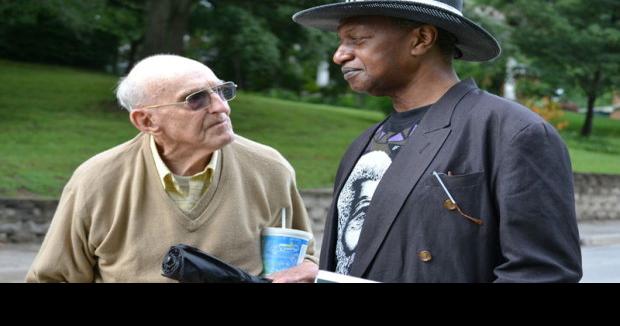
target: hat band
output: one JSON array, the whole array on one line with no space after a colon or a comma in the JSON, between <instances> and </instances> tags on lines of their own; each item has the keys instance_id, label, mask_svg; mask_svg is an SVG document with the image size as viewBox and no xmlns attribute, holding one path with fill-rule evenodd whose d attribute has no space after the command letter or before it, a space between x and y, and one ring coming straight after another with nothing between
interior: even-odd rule
<instances>
[{"instance_id":1,"label":"hat band","mask_svg":"<svg viewBox=\"0 0 620 326\"><path fill-rule=\"evenodd\" d=\"M460 16L463 16L462 12L455 8L451 6L436 0L395 0L398 1L409 2L414 3L428 5L443 9ZM373 1L375 0L347 0L344 2L356 2Z\"/></svg>"}]
</instances>

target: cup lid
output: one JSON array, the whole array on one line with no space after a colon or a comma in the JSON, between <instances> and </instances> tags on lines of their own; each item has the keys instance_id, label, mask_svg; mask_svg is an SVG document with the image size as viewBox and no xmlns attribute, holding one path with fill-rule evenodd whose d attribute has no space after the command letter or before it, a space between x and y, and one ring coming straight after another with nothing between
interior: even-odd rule
<instances>
[{"instance_id":1,"label":"cup lid","mask_svg":"<svg viewBox=\"0 0 620 326\"><path fill-rule=\"evenodd\" d=\"M262 234L265 235L274 235L289 236L304 239L310 241L313 237L313 235L309 232L304 231L295 229L284 228L272 227L267 227L262 230Z\"/></svg>"}]
</instances>

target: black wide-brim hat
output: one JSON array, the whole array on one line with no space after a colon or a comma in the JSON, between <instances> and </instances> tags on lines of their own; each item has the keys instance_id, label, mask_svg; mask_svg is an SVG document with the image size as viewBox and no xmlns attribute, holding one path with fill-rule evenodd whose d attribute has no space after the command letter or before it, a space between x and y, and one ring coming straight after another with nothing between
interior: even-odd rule
<instances>
[{"instance_id":1,"label":"black wide-brim hat","mask_svg":"<svg viewBox=\"0 0 620 326\"><path fill-rule=\"evenodd\" d=\"M500 45L492 35L476 23L463 16L462 11L462 0L399 0L395 1L359 0L346 0L348 1L318 6L300 11L293 15L293 20L301 25L336 32L341 21L346 18L357 16L383 16L394 17L433 25L446 31L455 36L457 40L455 44L461 55L458 59L469 61L489 61L499 56L501 52Z\"/></svg>"}]
</instances>

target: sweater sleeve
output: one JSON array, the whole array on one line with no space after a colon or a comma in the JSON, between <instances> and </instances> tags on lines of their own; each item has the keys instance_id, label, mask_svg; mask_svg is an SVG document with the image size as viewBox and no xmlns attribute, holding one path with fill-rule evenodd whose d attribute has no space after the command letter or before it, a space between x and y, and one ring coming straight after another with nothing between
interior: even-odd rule
<instances>
[{"instance_id":1,"label":"sweater sleeve","mask_svg":"<svg viewBox=\"0 0 620 326\"><path fill-rule=\"evenodd\" d=\"M74 189L66 187L63 192L56 211L42 245L26 277L26 282L94 282L94 268L96 261L94 254L88 244L88 235L87 220L83 215L83 205L80 205Z\"/></svg>"}]
</instances>

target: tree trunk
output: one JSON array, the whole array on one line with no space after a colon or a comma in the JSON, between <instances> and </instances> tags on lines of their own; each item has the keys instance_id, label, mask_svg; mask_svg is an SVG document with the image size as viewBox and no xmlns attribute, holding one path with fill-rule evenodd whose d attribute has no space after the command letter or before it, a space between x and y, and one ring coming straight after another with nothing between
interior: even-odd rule
<instances>
[{"instance_id":1,"label":"tree trunk","mask_svg":"<svg viewBox=\"0 0 620 326\"><path fill-rule=\"evenodd\" d=\"M590 136L592 132L593 116L594 112L593 112L596 99L596 95L592 94L588 94L587 99L587 109L586 118L582 127L581 132L581 136L585 137L589 137Z\"/></svg>"},{"instance_id":2,"label":"tree trunk","mask_svg":"<svg viewBox=\"0 0 620 326\"><path fill-rule=\"evenodd\" d=\"M600 69L596 70L592 79L588 84L582 84L583 89L584 89L587 96L587 109L586 118L583 125L580 133L582 137L588 137L591 135L593 127L593 121L594 107L596 100L598 92L599 84L601 80L602 75Z\"/></svg>"},{"instance_id":3,"label":"tree trunk","mask_svg":"<svg viewBox=\"0 0 620 326\"><path fill-rule=\"evenodd\" d=\"M612 102L612 106L615 108L620 108L620 90L613 89L615 90L612 91L613 97Z\"/></svg>"},{"instance_id":4,"label":"tree trunk","mask_svg":"<svg viewBox=\"0 0 620 326\"><path fill-rule=\"evenodd\" d=\"M127 55L127 67L125 68L124 75L128 74L133 67L137 59L138 48L141 43L144 40L141 38L137 40L131 40L130 44L130 48Z\"/></svg>"},{"instance_id":5,"label":"tree trunk","mask_svg":"<svg viewBox=\"0 0 620 326\"><path fill-rule=\"evenodd\" d=\"M159 53L177 54L183 55L184 43L183 39L187 31L191 8L194 0L148 0L146 4L146 27L145 38L140 58Z\"/></svg>"}]
</instances>

